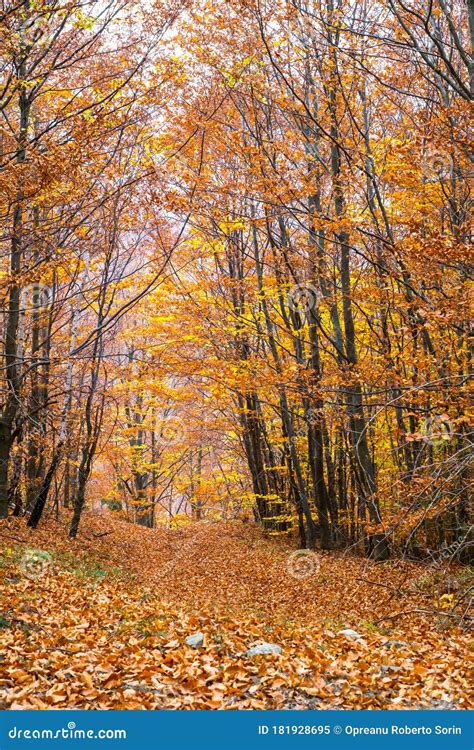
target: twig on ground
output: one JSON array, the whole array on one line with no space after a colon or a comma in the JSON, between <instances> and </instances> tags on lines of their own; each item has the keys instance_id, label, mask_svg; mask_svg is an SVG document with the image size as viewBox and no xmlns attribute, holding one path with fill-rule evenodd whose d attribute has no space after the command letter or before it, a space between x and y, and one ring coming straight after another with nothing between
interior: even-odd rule
<instances>
[{"instance_id":1,"label":"twig on ground","mask_svg":"<svg viewBox=\"0 0 474 750\"><path fill-rule=\"evenodd\" d=\"M428 614L442 616L453 618L459 617L459 614L449 612L442 610L435 610L419 608L412 609L400 611L390 615L386 615L374 621L375 626L376 625L386 620L392 620L405 615L417 613L420 614Z\"/></svg>"},{"instance_id":2,"label":"twig on ground","mask_svg":"<svg viewBox=\"0 0 474 750\"><path fill-rule=\"evenodd\" d=\"M3 532L0 532L0 535L14 540L22 543L26 543L28 541L23 539L22 539L13 535L7 534Z\"/></svg>"}]
</instances>

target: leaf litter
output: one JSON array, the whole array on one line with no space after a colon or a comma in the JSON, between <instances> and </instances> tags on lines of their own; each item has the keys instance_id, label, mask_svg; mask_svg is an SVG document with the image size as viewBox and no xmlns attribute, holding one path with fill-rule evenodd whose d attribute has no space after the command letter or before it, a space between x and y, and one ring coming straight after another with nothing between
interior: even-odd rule
<instances>
[{"instance_id":1,"label":"leaf litter","mask_svg":"<svg viewBox=\"0 0 474 750\"><path fill-rule=\"evenodd\" d=\"M1 582L0 587L0 707L15 709L79 708L84 709L361 709L468 708L474 705L469 679L470 635L452 616L459 591L445 593L453 573L398 559L381 564L340 553L319 553L318 571L302 580L289 575L286 562L293 549L279 540L265 538L260 529L237 521L193 524L172 531L145 529L108 515L86 514L82 534L73 542L67 539L64 525L51 519L34 532L12 517L0 525ZM48 551L52 561L41 576L30 579L21 567L26 550ZM283 652L251 655L256 645L270 643L280 647ZM202 644L197 649L185 643L195 633L203 634Z\"/></svg>"}]
</instances>

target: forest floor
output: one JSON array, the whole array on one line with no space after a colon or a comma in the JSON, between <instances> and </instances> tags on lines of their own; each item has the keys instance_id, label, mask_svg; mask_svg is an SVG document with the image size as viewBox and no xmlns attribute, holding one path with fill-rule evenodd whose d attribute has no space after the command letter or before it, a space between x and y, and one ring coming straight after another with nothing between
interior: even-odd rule
<instances>
[{"instance_id":1,"label":"forest floor","mask_svg":"<svg viewBox=\"0 0 474 750\"><path fill-rule=\"evenodd\" d=\"M60 522L49 519L34 532L21 520L11 518L0 523L0 708L162 709L391 708L466 708L474 706L474 694L469 692L470 635L458 623L469 572L465 569L395 560L379 563L343 553L318 553L304 574L293 566L294 547L279 538L265 538L259 528L239 522L196 523L173 531L145 529L120 520L110 514L85 514L79 536L74 542L67 539L67 518ZM282 652L251 656L248 650L261 643L277 644ZM185 638L200 633L204 643L195 648L185 644Z\"/></svg>"}]
</instances>

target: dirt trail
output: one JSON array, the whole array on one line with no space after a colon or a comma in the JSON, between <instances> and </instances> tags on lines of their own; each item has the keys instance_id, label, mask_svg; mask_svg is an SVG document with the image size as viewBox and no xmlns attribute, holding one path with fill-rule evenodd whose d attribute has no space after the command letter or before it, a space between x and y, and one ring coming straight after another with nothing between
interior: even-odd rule
<instances>
[{"instance_id":1,"label":"dirt trail","mask_svg":"<svg viewBox=\"0 0 474 750\"><path fill-rule=\"evenodd\" d=\"M442 598L446 581L436 569L400 561L377 564L355 557L327 553L301 561L294 549L278 540L263 538L260 529L236 522L195 524L175 531L150 530L125 523L110 515L86 515L80 537L72 544L66 537L67 524L50 521L34 532L14 518L0 524L3 579L0 592L3 651L1 693L5 705L73 707L262 708L297 707L463 707L469 705L467 668L469 639L464 631L450 626L454 620L444 606L456 607L455 594ZM33 580L24 574L24 558L27 548L51 553L44 575ZM251 657L245 652L254 644L265 641L281 646L283 654ZM183 641L198 630L205 637L202 649L190 649ZM339 632L348 629L356 630L356 636Z\"/></svg>"}]
</instances>

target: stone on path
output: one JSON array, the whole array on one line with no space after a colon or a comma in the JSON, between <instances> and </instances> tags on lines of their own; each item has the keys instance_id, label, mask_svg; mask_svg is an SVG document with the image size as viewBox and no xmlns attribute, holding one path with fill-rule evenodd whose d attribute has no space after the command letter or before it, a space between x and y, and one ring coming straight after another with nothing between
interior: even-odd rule
<instances>
[{"instance_id":1,"label":"stone on path","mask_svg":"<svg viewBox=\"0 0 474 750\"><path fill-rule=\"evenodd\" d=\"M198 632L194 634L189 636L185 640L185 644L193 648L199 648L203 646L204 642L204 633Z\"/></svg>"},{"instance_id":2,"label":"stone on path","mask_svg":"<svg viewBox=\"0 0 474 750\"><path fill-rule=\"evenodd\" d=\"M363 636L355 630L347 628L348 629L343 629L339 631L338 630L338 635L343 635L349 639L358 641L363 640Z\"/></svg>"},{"instance_id":3,"label":"stone on path","mask_svg":"<svg viewBox=\"0 0 474 750\"><path fill-rule=\"evenodd\" d=\"M260 644L254 644L247 650L246 655L249 656L261 655L274 654L282 654L282 649L278 644L268 643L265 642Z\"/></svg>"}]
</instances>

